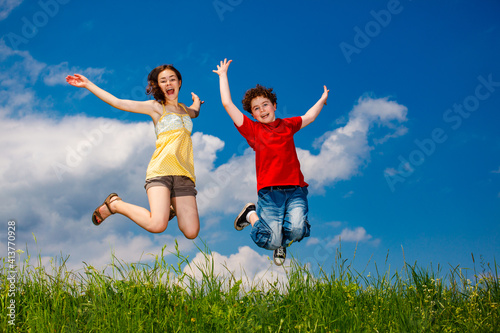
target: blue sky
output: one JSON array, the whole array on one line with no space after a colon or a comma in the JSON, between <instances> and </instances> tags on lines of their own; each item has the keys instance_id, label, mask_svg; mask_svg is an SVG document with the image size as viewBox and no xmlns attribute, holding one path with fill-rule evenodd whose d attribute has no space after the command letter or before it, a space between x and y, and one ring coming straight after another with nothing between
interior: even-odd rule
<instances>
[{"instance_id":1,"label":"blue sky","mask_svg":"<svg viewBox=\"0 0 500 333\"><path fill-rule=\"evenodd\" d=\"M233 218L247 201L256 201L255 173L253 155L221 106L217 75L211 72L222 58L233 59L228 75L233 99L238 106L245 91L258 83L275 88L278 98L278 117L303 115L320 97L325 84L330 90L328 104L314 123L296 134L295 141L309 188L311 237L291 246L289 253L305 263L331 267L340 244L342 253L360 271L374 263L401 268L404 261L424 265L472 267L472 256L491 263L499 255L500 189L500 139L497 128L500 121L500 5L497 1L341 1L252 1L238 0L158 2L153 1L83 2L65 0L27 1L0 1L0 150L0 219L16 221L16 247L40 254L46 263L54 256L70 255L69 266L79 270L83 261L101 267L110 261L111 252L129 263L159 252L164 244L171 251L176 239L183 254L195 261L200 259L198 247L208 246L217 260L238 271L242 266L249 275L261 277L270 272L283 276L283 269L270 266L269 251L258 248L250 239L248 230L235 232ZM148 71L161 64L172 63L184 76L179 100L189 105L191 90L206 102L194 124L193 137L202 232L195 242L184 239L173 221L164 234L152 235L122 216L114 216L98 229L90 223L91 212L111 192L117 192L127 201L148 207L143 187L146 167L154 148L154 130L149 117L113 110L94 96L64 83L66 74L82 73L106 90L122 98L143 100ZM0 241L6 249L6 235Z\"/></svg>"}]
</instances>

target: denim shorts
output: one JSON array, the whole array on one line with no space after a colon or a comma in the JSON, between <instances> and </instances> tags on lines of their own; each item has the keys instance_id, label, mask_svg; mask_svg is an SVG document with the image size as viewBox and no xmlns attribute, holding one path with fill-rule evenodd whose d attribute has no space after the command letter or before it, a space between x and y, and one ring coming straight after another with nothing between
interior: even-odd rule
<instances>
[{"instance_id":1,"label":"denim shorts","mask_svg":"<svg viewBox=\"0 0 500 333\"><path fill-rule=\"evenodd\" d=\"M183 176L161 176L148 179L146 181L145 187L146 191L150 188L156 186L160 186L167 187L171 193L171 197L190 196L197 196L197 191L195 188L195 184L189 177Z\"/></svg>"},{"instance_id":2,"label":"denim shorts","mask_svg":"<svg viewBox=\"0 0 500 333\"><path fill-rule=\"evenodd\" d=\"M273 187L261 189L258 193L257 212L259 219L254 225L251 232L251 237L258 246L270 250L274 250L281 246L286 247L293 241L300 241L305 237L310 236L310 225L308 221L308 204L307 197L308 191L307 187L302 187L298 186L293 188L277 188Z\"/></svg>"}]
</instances>

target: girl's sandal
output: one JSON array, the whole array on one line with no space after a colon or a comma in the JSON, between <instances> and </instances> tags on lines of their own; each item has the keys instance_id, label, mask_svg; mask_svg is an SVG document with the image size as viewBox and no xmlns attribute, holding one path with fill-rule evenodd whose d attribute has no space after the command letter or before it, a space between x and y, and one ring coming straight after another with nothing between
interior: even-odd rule
<instances>
[{"instance_id":1,"label":"girl's sandal","mask_svg":"<svg viewBox=\"0 0 500 333\"><path fill-rule=\"evenodd\" d=\"M117 213L112 211L110 206L111 202L118 200L122 200L121 199L116 193L111 193L100 206L96 208L94 212L93 211L92 220L93 224L97 226L101 224L104 220L101 215L99 211L100 208L105 205L108 209L111 214L111 215ZM114 200L111 199L115 198L114 199Z\"/></svg>"}]
</instances>

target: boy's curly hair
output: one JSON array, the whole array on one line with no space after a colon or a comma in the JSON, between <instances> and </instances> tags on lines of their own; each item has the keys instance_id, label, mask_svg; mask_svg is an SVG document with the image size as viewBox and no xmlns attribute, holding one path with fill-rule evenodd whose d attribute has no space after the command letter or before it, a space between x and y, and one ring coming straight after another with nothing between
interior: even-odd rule
<instances>
[{"instance_id":1,"label":"boy's curly hair","mask_svg":"<svg viewBox=\"0 0 500 333\"><path fill-rule=\"evenodd\" d=\"M252 113L251 108L251 101L255 98L260 96L261 97L268 98L271 102L273 104L277 104L277 99L276 95L273 91L273 88L267 88L261 85L257 84L255 88L252 88L246 91L242 101L243 107L244 110L250 113Z\"/></svg>"},{"instance_id":2,"label":"boy's curly hair","mask_svg":"<svg viewBox=\"0 0 500 333\"><path fill-rule=\"evenodd\" d=\"M180 73L173 65L169 64L165 64L157 67L152 70L148 76L148 85L146 88L146 95L152 95L155 100L161 103L165 103L165 95L161 90L158 85L158 77L161 72L167 69L172 70L176 75L178 80L182 83L182 77Z\"/></svg>"}]
</instances>

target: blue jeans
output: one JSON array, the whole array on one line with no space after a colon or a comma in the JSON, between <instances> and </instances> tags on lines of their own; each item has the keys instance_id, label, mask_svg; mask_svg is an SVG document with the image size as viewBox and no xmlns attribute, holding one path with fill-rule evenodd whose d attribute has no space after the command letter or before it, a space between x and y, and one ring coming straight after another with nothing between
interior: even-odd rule
<instances>
[{"instance_id":1,"label":"blue jeans","mask_svg":"<svg viewBox=\"0 0 500 333\"><path fill-rule=\"evenodd\" d=\"M293 241L299 241L310 235L310 225L307 218L308 210L307 196L308 192L307 187L299 187L288 189L275 189L271 187L262 189L258 192L257 213L259 219L252 228L251 233L251 237L258 246L270 250L274 250L281 246L286 247Z\"/></svg>"}]
</instances>

